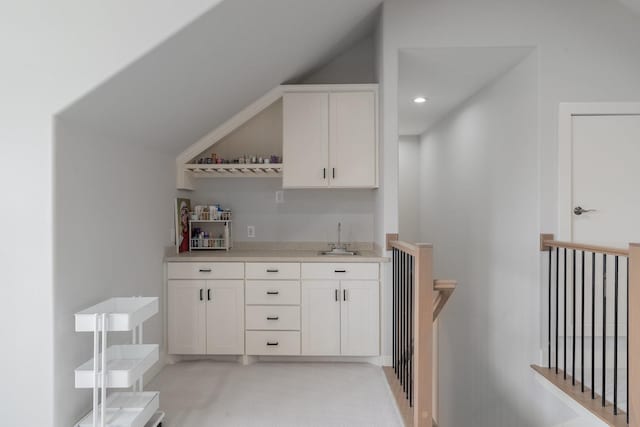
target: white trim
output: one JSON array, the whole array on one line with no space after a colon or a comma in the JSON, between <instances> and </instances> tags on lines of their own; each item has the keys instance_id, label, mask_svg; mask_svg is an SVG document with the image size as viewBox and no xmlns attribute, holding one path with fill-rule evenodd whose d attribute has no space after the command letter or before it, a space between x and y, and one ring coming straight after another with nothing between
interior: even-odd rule
<instances>
[{"instance_id":1,"label":"white trim","mask_svg":"<svg viewBox=\"0 0 640 427\"><path fill-rule=\"evenodd\" d=\"M572 120L574 116L633 115L640 115L640 103L625 102L617 103L603 103L560 103L559 108L558 139L558 218L558 232L556 237L558 240L571 241L573 237L572 224L572 211L573 203L572 196L573 148L572 141L573 133Z\"/></svg>"}]
</instances>

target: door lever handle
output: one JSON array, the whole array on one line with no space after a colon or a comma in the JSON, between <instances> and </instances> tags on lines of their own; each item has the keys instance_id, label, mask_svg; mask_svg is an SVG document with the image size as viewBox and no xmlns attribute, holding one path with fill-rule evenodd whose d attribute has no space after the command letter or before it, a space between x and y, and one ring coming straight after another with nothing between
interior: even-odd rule
<instances>
[{"instance_id":1,"label":"door lever handle","mask_svg":"<svg viewBox=\"0 0 640 427\"><path fill-rule=\"evenodd\" d=\"M585 209L580 206L578 206L574 208L573 213L578 216L582 215L584 213L595 212L598 210L592 209Z\"/></svg>"}]
</instances>

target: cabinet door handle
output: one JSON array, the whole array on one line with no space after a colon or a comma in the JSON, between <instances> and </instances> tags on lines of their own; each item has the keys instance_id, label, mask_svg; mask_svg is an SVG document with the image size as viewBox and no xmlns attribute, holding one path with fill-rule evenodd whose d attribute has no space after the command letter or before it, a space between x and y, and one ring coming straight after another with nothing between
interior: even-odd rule
<instances>
[{"instance_id":1,"label":"cabinet door handle","mask_svg":"<svg viewBox=\"0 0 640 427\"><path fill-rule=\"evenodd\" d=\"M269 295L278 295L279 293L279 291L267 291L266 294Z\"/></svg>"},{"instance_id":2,"label":"cabinet door handle","mask_svg":"<svg viewBox=\"0 0 640 427\"><path fill-rule=\"evenodd\" d=\"M279 320L279 317L277 316L269 316L268 315L267 320Z\"/></svg>"},{"instance_id":3,"label":"cabinet door handle","mask_svg":"<svg viewBox=\"0 0 640 427\"><path fill-rule=\"evenodd\" d=\"M337 269L333 271L336 273L344 273L348 272L344 269Z\"/></svg>"},{"instance_id":4,"label":"cabinet door handle","mask_svg":"<svg viewBox=\"0 0 640 427\"><path fill-rule=\"evenodd\" d=\"M335 171L337 170L334 168L332 168L332 178L335 179L336 175Z\"/></svg>"},{"instance_id":5,"label":"cabinet door handle","mask_svg":"<svg viewBox=\"0 0 640 427\"><path fill-rule=\"evenodd\" d=\"M207 292L207 298L210 302L211 300L211 289L208 289Z\"/></svg>"},{"instance_id":6,"label":"cabinet door handle","mask_svg":"<svg viewBox=\"0 0 640 427\"><path fill-rule=\"evenodd\" d=\"M199 291L199 295L200 301L203 301L203 289L200 289Z\"/></svg>"},{"instance_id":7,"label":"cabinet door handle","mask_svg":"<svg viewBox=\"0 0 640 427\"><path fill-rule=\"evenodd\" d=\"M276 346L280 343L278 342L267 342L267 346Z\"/></svg>"},{"instance_id":8,"label":"cabinet door handle","mask_svg":"<svg viewBox=\"0 0 640 427\"><path fill-rule=\"evenodd\" d=\"M210 268L206 269L199 269L199 272L210 272L213 270Z\"/></svg>"},{"instance_id":9,"label":"cabinet door handle","mask_svg":"<svg viewBox=\"0 0 640 427\"><path fill-rule=\"evenodd\" d=\"M323 179L326 179L326 168L323 168Z\"/></svg>"},{"instance_id":10,"label":"cabinet door handle","mask_svg":"<svg viewBox=\"0 0 640 427\"><path fill-rule=\"evenodd\" d=\"M280 271L277 269L267 269L266 272L269 273L276 273Z\"/></svg>"},{"instance_id":11,"label":"cabinet door handle","mask_svg":"<svg viewBox=\"0 0 640 427\"><path fill-rule=\"evenodd\" d=\"M337 289L335 289L335 293L334 294L336 303L338 300L339 302L339 290Z\"/></svg>"},{"instance_id":12,"label":"cabinet door handle","mask_svg":"<svg viewBox=\"0 0 640 427\"><path fill-rule=\"evenodd\" d=\"M345 290L347 289L343 290L343 300L346 301L347 301L347 290Z\"/></svg>"}]
</instances>

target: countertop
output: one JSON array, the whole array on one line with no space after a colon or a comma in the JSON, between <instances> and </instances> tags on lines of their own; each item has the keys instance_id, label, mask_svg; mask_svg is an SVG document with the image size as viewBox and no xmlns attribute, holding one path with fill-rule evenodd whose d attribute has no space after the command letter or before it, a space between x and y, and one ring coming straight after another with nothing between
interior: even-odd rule
<instances>
[{"instance_id":1,"label":"countertop","mask_svg":"<svg viewBox=\"0 0 640 427\"><path fill-rule=\"evenodd\" d=\"M220 250L216 251L210 250L200 250L178 254L168 254L164 257L166 262L214 262L218 261L229 262L349 262L353 263L372 262L389 262L391 258L381 256L372 250L360 250L360 255L352 256L327 256L319 255L317 250L309 250L257 249L232 249L228 251Z\"/></svg>"}]
</instances>

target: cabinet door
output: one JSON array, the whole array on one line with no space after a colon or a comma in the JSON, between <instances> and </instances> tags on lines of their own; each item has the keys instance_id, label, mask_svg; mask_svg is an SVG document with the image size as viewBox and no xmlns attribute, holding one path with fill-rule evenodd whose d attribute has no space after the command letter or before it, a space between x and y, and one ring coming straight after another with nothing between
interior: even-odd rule
<instances>
[{"instance_id":1,"label":"cabinet door","mask_svg":"<svg viewBox=\"0 0 640 427\"><path fill-rule=\"evenodd\" d=\"M328 105L329 95L325 93L286 93L283 98L283 188L311 188L328 186L328 140L329 136Z\"/></svg>"},{"instance_id":2,"label":"cabinet door","mask_svg":"<svg viewBox=\"0 0 640 427\"><path fill-rule=\"evenodd\" d=\"M204 354L206 345L205 322L206 305L204 300L205 280L168 280L168 353L173 354Z\"/></svg>"},{"instance_id":3,"label":"cabinet door","mask_svg":"<svg viewBox=\"0 0 640 427\"><path fill-rule=\"evenodd\" d=\"M342 355L353 356L374 356L379 354L379 281L341 281L341 343Z\"/></svg>"},{"instance_id":4,"label":"cabinet door","mask_svg":"<svg viewBox=\"0 0 640 427\"><path fill-rule=\"evenodd\" d=\"M339 281L327 281L313 280L302 282L302 303L301 307L302 321L301 325L302 343L301 347L303 355L340 355L340 300Z\"/></svg>"},{"instance_id":5,"label":"cabinet door","mask_svg":"<svg viewBox=\"0 0 640 427\"><path fill-rule=\"evenodd\" d=\"M344 93L330 93L329 123L330 183L330 187L360 187L369 188L376 187L377 156L376 125L376 97L374 92L344 92Z\"/></svg>"},{"instance_id":6,"label":"cabinet door","mask_svg":"<svg viewBox=\"0 0 640 427\"><path fill-rule=\"evenodd\" d=\"M206 354L244 354L244 280L215 280L206 282L207 288L205 297L207 309L206 314Z\"/></svg>"}]
</instances>

